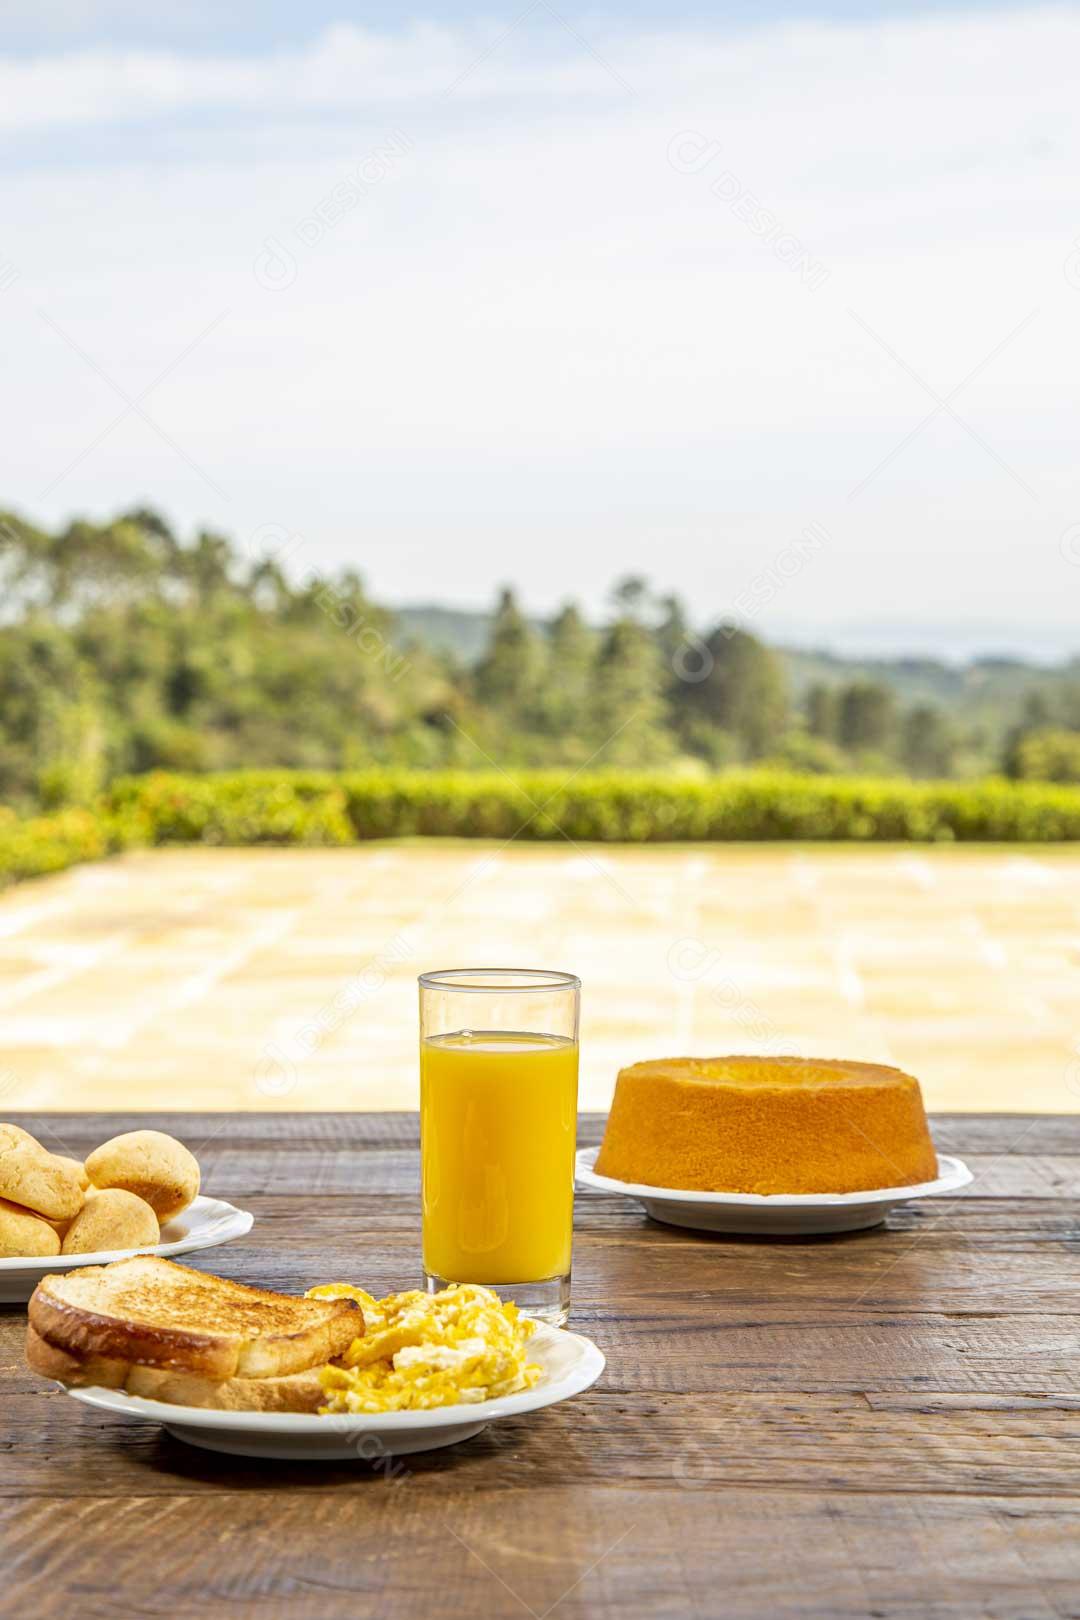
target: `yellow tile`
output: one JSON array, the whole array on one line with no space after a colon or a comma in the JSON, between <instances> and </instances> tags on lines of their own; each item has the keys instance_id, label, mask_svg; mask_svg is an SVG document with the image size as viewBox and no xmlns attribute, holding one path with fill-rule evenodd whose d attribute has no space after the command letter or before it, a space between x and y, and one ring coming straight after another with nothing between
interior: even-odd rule
<instances>
[{"instance_id":1,"label":"yellow tile","mask_svg":"<svg viewBox=\"0 0 1080 1620\"><path fill-rule=\"evenodd\" d=\"M606 1107L618 1067L646 1055L786 1048L898 1062L920 1074L933 1107L1080 1110L1080 1024L1074 985L1080 961L1080 854L1070 849L1030 850L736 846L578 849L558 844L400 844L340 850L147 851L15 889L0 897L0 1108L335 1108L416 1106L416 973L425 967L497 964L571 967L584 981L582 1105ZM371 962L381 963L381 981L350 1004L350 988Z\"/></svg>"}]
</instances>

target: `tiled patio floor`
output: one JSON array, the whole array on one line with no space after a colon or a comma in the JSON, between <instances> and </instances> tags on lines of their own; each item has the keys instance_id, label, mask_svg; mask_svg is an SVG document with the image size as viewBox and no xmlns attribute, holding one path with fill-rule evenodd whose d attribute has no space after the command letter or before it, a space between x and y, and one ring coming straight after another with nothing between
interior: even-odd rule
<instances>
[{"instance_id":1,"label":"tiled patio floor","mask_svg":"<svg viewBox=\"0 0 1080 1620\"><path fill-rule=\"evenodd\" d=\"M570 967L583 977L582 1104L605 1107L619 1065L649 1055L780 1049L893 1061L919 1074L934 1109L1080 1111L1080 853L1067 850L809 848L786 846L573 849L566 845L503 848L431 842L339 850L185 850L138 854L18 888L0 897L0 1112L25 1108L384 1108L416 1106L416 973L426 967L497 964Z\"/></svg>"}]
</instances>

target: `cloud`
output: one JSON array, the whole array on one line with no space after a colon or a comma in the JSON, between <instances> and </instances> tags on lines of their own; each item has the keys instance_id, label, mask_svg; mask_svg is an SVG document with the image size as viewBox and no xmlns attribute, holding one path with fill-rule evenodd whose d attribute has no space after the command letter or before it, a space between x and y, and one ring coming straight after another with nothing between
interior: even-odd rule
<instances>
[{"instance_id":1,"label":"cloud","mask_svg":"<svg viewBox=\"0 0 1080 1620\"><path fill-rule=\"evenodd\" d=\"M773 104L779 97L827 122L836 110L829 93L840 87L844 104L860 103L871 125L912 105L912 91L927 110L951 102L958 112L996 106L999 114L1067 91L1080 40L1080 16L1074 9L1050 8L849 24L799 23L732 32L679 29L653 34L609 29L589 38L539 1L517 24L460 26L414 25L402 33L382 33L349 24L334 25L302 48L269 54L206 56L167 50L89 50L0 62L0 125L20 130L88 123L104 124L211 109L274 113L289 109L356 110L386 102L442 100L449 94L464 101L517 101L519 97L613 100L631 88L645 98L720 92L738 105L751 98ZM921 123L913 119L907 134L921 145Z\"/></svg>"},{"instance_id":2,"label":"cloud","mask_svg":"<svg viewBox=\"0 0 1080 1620\"><path fill-rule=\"evenodd\" d=\"M491 34L425 25L394 36L344 24L328 29L306 48L270 56L209 57L159 50L97 50L0 63L0 127L15 131L147 119L162 121L179 114L206 110L275 113L299 109L348 110L379 103L440 99L453 92L467 99L512 99L524 94L593 96L621 89L608 66L585 52L570 32L541 47L539 63L521 48L529 37L507 31L507 50L496 63L490 55Z\"/></svg>"},{"instance_id":3,"label":"cloud","mask_svg":"<svg viewBox=\"0 0 1080 1620\"><path fill-rule=\"evenodd\" d=\"M850 24L589 34L588 47L554 23L510 32L418 27L402 37L336 27L297 51L213 59L174 52L74 53L0 65L0 116L30 156L19 170L7 146L0 256L21 273L0 295L6 364L18 377L11 498L43 517L150 496L185 521L211 520L243 533L271 521L302 529L326 555L354 557L388 594L485 598L497 577L515 577L544 605L574 587L595 600L613 575L636 567L693 594L704 614L733 599L809 521L834 538L769 611L800 623L870 611L926 612L926 596L984 616L1067 617L1059 534L1073 521L1070 353L1080 335L1080 292L1065 273L1080 227L1075 195L1080 119L1074 83L1080 15L1046 9ZM86 453L121 402L34 312L42 307L130 392L148 384L221 310L229 314L151 395L147 408L228 500L134 416ZM975 370L951 405L978 437L934 403Z\"/></svg>"}]
</instances>

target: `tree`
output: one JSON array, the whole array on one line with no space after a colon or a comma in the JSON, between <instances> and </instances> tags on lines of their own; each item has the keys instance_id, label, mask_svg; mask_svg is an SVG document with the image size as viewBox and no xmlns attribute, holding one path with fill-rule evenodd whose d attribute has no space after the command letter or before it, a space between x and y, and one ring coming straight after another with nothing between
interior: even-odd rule
<instances>
[{"instance_id":1,"label":"tree","mask_svg":"<svg viewBox=\"0 0 1080 1620\"><path fill-rule=\"evenodd\" d=\"M510 591L504 592L475 668L475 644L404 641L407 622L372 602L359 575L347 570L295 578L273 556L256 562L221 533L180 536L154 510L141 506L103 524L79 519L50 532L0 512L0 799L19 809L84 800L117 774L159 766L195 770L288 766L329 770L372 764L483 766L485 754L509 765L583 765L595 751L598 766L644 767L689 754L717 771L751 758L775 760L802 770L891 769L902 760L912 773L973 775L1000 761L1006 723L1017 720L1005 765L1017 775L1071 778L1080 723L1080 661L1058 672L986 661L963 672L925 664L895 664L888 674L909 697L900 717L886 683L862 678L841 689L838 665L808 691L791 723L780 659L749 632L726 624L700 640L677 597L656 598L639 575L618 582L612 621L598 632L570 605L541 630L527 620Z\"/></svg>"},{"instance_id":2,"label":"tree","mask_svg":"<svg viewBox=\"0 0 1080 1620\"><path fill-rule=\"evenodd\" d=\"M645 765L671 756L673 744L666 728L665 675L657 644L649 629L631 617L618 618L603 637L596 664L592 738L599 765L629 764Z\"/></svg>"},{"instance_id":3,"label":"tree","mask_svg":"<svg viewBox=\"0 0 1080 1620\"><path fill-rule=\"evenodd\" d=\"M1007 732L1002 753L1003 767L1007 775L1019 778L1026 775L1032 761L1038 761L1036 772L1040 769L1043 757L1041 741L1036 744L1034 752L1028 756L1025 746L1029 738L1056 730L1057 722L1051 702L1046 692L1037 688L1025 694L1018 722Z\"/></svg>"},{"instance_id":4,"label":"tree","mask_svg":"<svg viewBox=\"0 0 1080 1620\"><path fill-rule=\"evenodd\" d=\"M709 725L734 736L747 756L754 759L771 751L786 730L788 705L783 672L774 654L750 632L727 624L719 626L706 640L707 672L700 681L681 683L675 699L685 719L705 720Z\"/></svg>"},{"instance_id":5,"label":"tree","mask_svg":"<svg viewBox=\"0 0 1080 1620\"><path fill-rule=\"evenodd\" d=\"M922 778L942 778L952 774L955 743L952 730L940 708L930 705L918 705L908 710L903 719L900 748L902 762L912 776Z\"/></svg>"},{"instance_id":6,"label":"tree","mask_svg":"<svg viewBox=\"0 0 1080 1620\"><path fill-rule=\"evenodd\" d=\"M51 595L50 536L26 523L13 512L4 511L0 513L0 623L16 622L49 600Z\"/></svg>"},{"instance_id":7,"label":"tree","mask_svg":"<svg viewBox=\"0 0 1080 1620\"><path fill-rule=\"evenodd\" d=\"M476 690L479 700L512 721L524 720L527 708L535 698L541 665L541 645L537 634L521 613L512 590L503 588L492 625L487 649L476 670Z\"/></svg>"},{"instance_id":8,"label":"tree","mask_svg":"<svg viewBox=\"0 0 1080 1620\"><path fill-rule=\"evenodd\" d=\"M596 641L595 635L586 625L576 605L572 603L564 607L549 628L549 648L546 673L538 703L539 717L548 736L566 738L587 738L590 728L590 703Z\"/></svg>"},{"instance_id":9,"label":"tree","mask_svg":"<svg viewBox=\"0 0 1080 1620\"><path fill-rule=\"evenodd\" d=\"M692 628L679 597L670 594L659 601L661 615L654 634L667 672L669 694L677 710L680 683L694 684L706 676L711 665L711 657L704 641Z\"/></svg>"},{"instance_id":10,"label":"tree","mask_svg":"<svg viewBox=\"0 0 1080 1620\"><path fill-rule=\"evenodd\" d=\"M70 524L54 538L48 548L49 606L53 613L69 621L101 605L132 601L157 591L172 550L167 541L150 529L133 520L120 520L102 527L81 520Z\"/></svg>"},{"instance_id":11,"label":"tree","mask_svg":"<svg viewBox=\"0 0 1080 1620\"><path fill-rule=\"evenodd\" d=\"M770 754L769 763L805 773L826 775L843 773L845 765L844 755L835 743L802 730L792 729L781 738L775 752Z\"/></svg>"},{"instance_id":12,"label":"tree","mask_svg":"<svg viewBox=\"0 0 1080 1620\"><path fill-rule=\"evenodd\" d=\"M874 681L857 680L842 688L839 700L839 741L843 747L855 752L865 751L888 752L894 741L896 723L895 700L890 689Z\"/></svg>"},{"instance_id":13,"label":"tree","mask_svg":"<svg viewBox=\"0 0 1080 1620\"><path fill-rule=\"evenodd\" d=\"M648 582L643 576L626 576L613 587L611 597L618 618L627 618L640 622L644 616L649 603L649 591Z\"/></svg>"},{"instance_id":14,"label":"tree","mask_svg":"<svg viewBox=\"0 0 1080 1620\"><path fill-rule=\"evenodd\" d=\"M806 696L806 723L811 736L835 743L839 730L839 705L837 691L834 685L818 682L809 687Z\"/></svg>"},{"instance_id":15,"label":"tree","mask_svg":"<svg viewBox=\"0 0 1080 1620\"><path fill-rule=\"evenodd\" d=\"M0 638L0 716L2 720L2 745L0 749L0 799L10 802L31 794L52 804L88 798L102 783L106 762L104 730L98 684L64 628L37 617L26 624L7 629Z\"/></svg>"},{"instance_id":16,"label":"tree","mask_svg":"<svg viewBox=\"0 0 1080 1620\"><path fill-rule=\"evenodd\" d=\"M275 558L267 556L253 563L249 571L246 583L246 589L252 600L260 610L272 614L278 614L289 600L291 594L287 578Z\"/></svg>"},{"instance_id":17,"label":"tree","mask_svg":"<svg viewBox=\"0 0 1080 1620\"><path fill-rule=\"evenodd\" d=\"M1050 699L1046 692L1038 689L1028 693L1024 700L1019 727L1023 731L1032 731L1045 728L1053 724L1055 717Z\"/></svg>"},{"instance_id":18,"label":"tree","mask_svg":"<svg viewBox=\"0 0 1080 1620\"><path fill-rule=\"evenodd\" d=\"M1027 733L1015 741L1009 752L1006 764L1008 774L1016 779L1071 783L1080 782L1080 732L1057 728L1044 728Z\"/></svg>"},{"instance_id":19,"label":"tree","mask_svg":"<svg viewBox=\"0 0 1080 1620\"><path fill-rule=\"evenodd\" d=\"M217 594L229 586L232 555L228 539L208 531L201 531L197 537L195 547L187 556L187 571L195 590L199 603L205 606Z\"/></svg>"},{"instance_id":20,"label":"tree","mask_svg":"<svg viewBox=\"0 0 1080 1620\"><path fill-rule=\"evenodd\" d=\"M1061 696L1060 705L1060 717L1066 728L1072 731L1080 731L1080 681L1073 679L1066 684Z\"/></svg>"},{"instance_id":21,"label":"tree","mask_svg":"<svg viewBox=\"0 0 1080 1620\"><path fill-rule=\"evenodd\" d=\"M164 542L167 552L176 553L179 549L179 544L173 531L165 518L152 508L141 506L121 515L117 523L129 523Z\"/></svg>"}]
</instances>

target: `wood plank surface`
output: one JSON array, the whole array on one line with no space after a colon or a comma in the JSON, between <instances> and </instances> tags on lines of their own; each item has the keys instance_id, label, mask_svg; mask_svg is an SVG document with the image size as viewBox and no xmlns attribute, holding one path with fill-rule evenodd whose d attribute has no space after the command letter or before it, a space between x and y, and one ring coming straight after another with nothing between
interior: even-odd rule
<instances>
[{"instance_id":1,"label":"wood plank surface","mask_svg":"<svg viewBox=\"0 0 1080 1620\"><path fill-rule=\"evenodd\" d=\"M573 1325L597 1340L609 1360L601 1384L574 1402L492 1427L465 1445L383 1466L260 1463L198 1451L147 1425L127 1423L80 1406L24 1368L22 1307L0 1307L4 1426L0 1434L0 1613L21 1616L318 1617L506 1616L673 1617L998 1617L1009 1620L1080 1616L1080 1120L959 1115L934 1122L936 1139L971 1163L977 1179L962 1195L906 1207L875 1231L828 1240L738 1241L658 1226L624 1200L581 1192L577 1202ZM51 1145L84 1153L114 1131L148 1125L176 1132L200 1153L206 1189L252 1208L257 1222L248 1240L189 1257L200 1268L290 1291L340 1276L383 1291L418 1278L417 1128L414 1115L15 1115ZM600 1122L584 1118L581 1140L596 1141Z\"/></svg>"},{"instance_id":2,"label":"wood plank surface","mask_svg":"<svg viewBox=\"0 0 1080 1620\"><path fill-rule=\"evenodd\" d=\"M416 1113L360 1112L319 1113L191 1112L181 1110L148 1112L109 1111L88 1113L18 1112L5 1115L36 1133L61 1135L74 1142L92 1146L103 1132L107 1134L148 1126L184 1136L185 1141L225 1136L229 1145L244 1150L253 1145L285 1146L291 1155L329 1145L352 1147L364 1152L390 1146L417 1147L420 1136ZM1002 1114L937 1114L933 1121L935 1141L943 1151L971 1155L1080 1155L1080 1115ZM604 1116L585 1114L579 1120L579 1144L596 1145L602 1137Z\"/></svg>"},{"instance_id":3,"label":"wood plank surface","mask_svg":"<svg viewBox=\"0 0 1080 1620\"><path fill-rule=\"evenodd\" d=\"M0 1507L10 1614L77 1614L101 1620L166 1613L177 1620L263 1620L268 1615L327 1620L413 1615L471 1620L559 1614L560 1620L621 1616L625 1620L756 1620L760 1616L823 1620L936 1619L1050 1620L1075 1615L1080 1579L1080 1505L1051 1498L839 1497L820 1492L675 1490L665 1495L612 1484L605 1490L569 1481L552 1490L468 1488L434 1499L425 1479L410 1475L401 1482L325 1492L247 1490L230 1496L93 1497L74 1504L42 1498Z\"/></svg>"}]
</instances>

